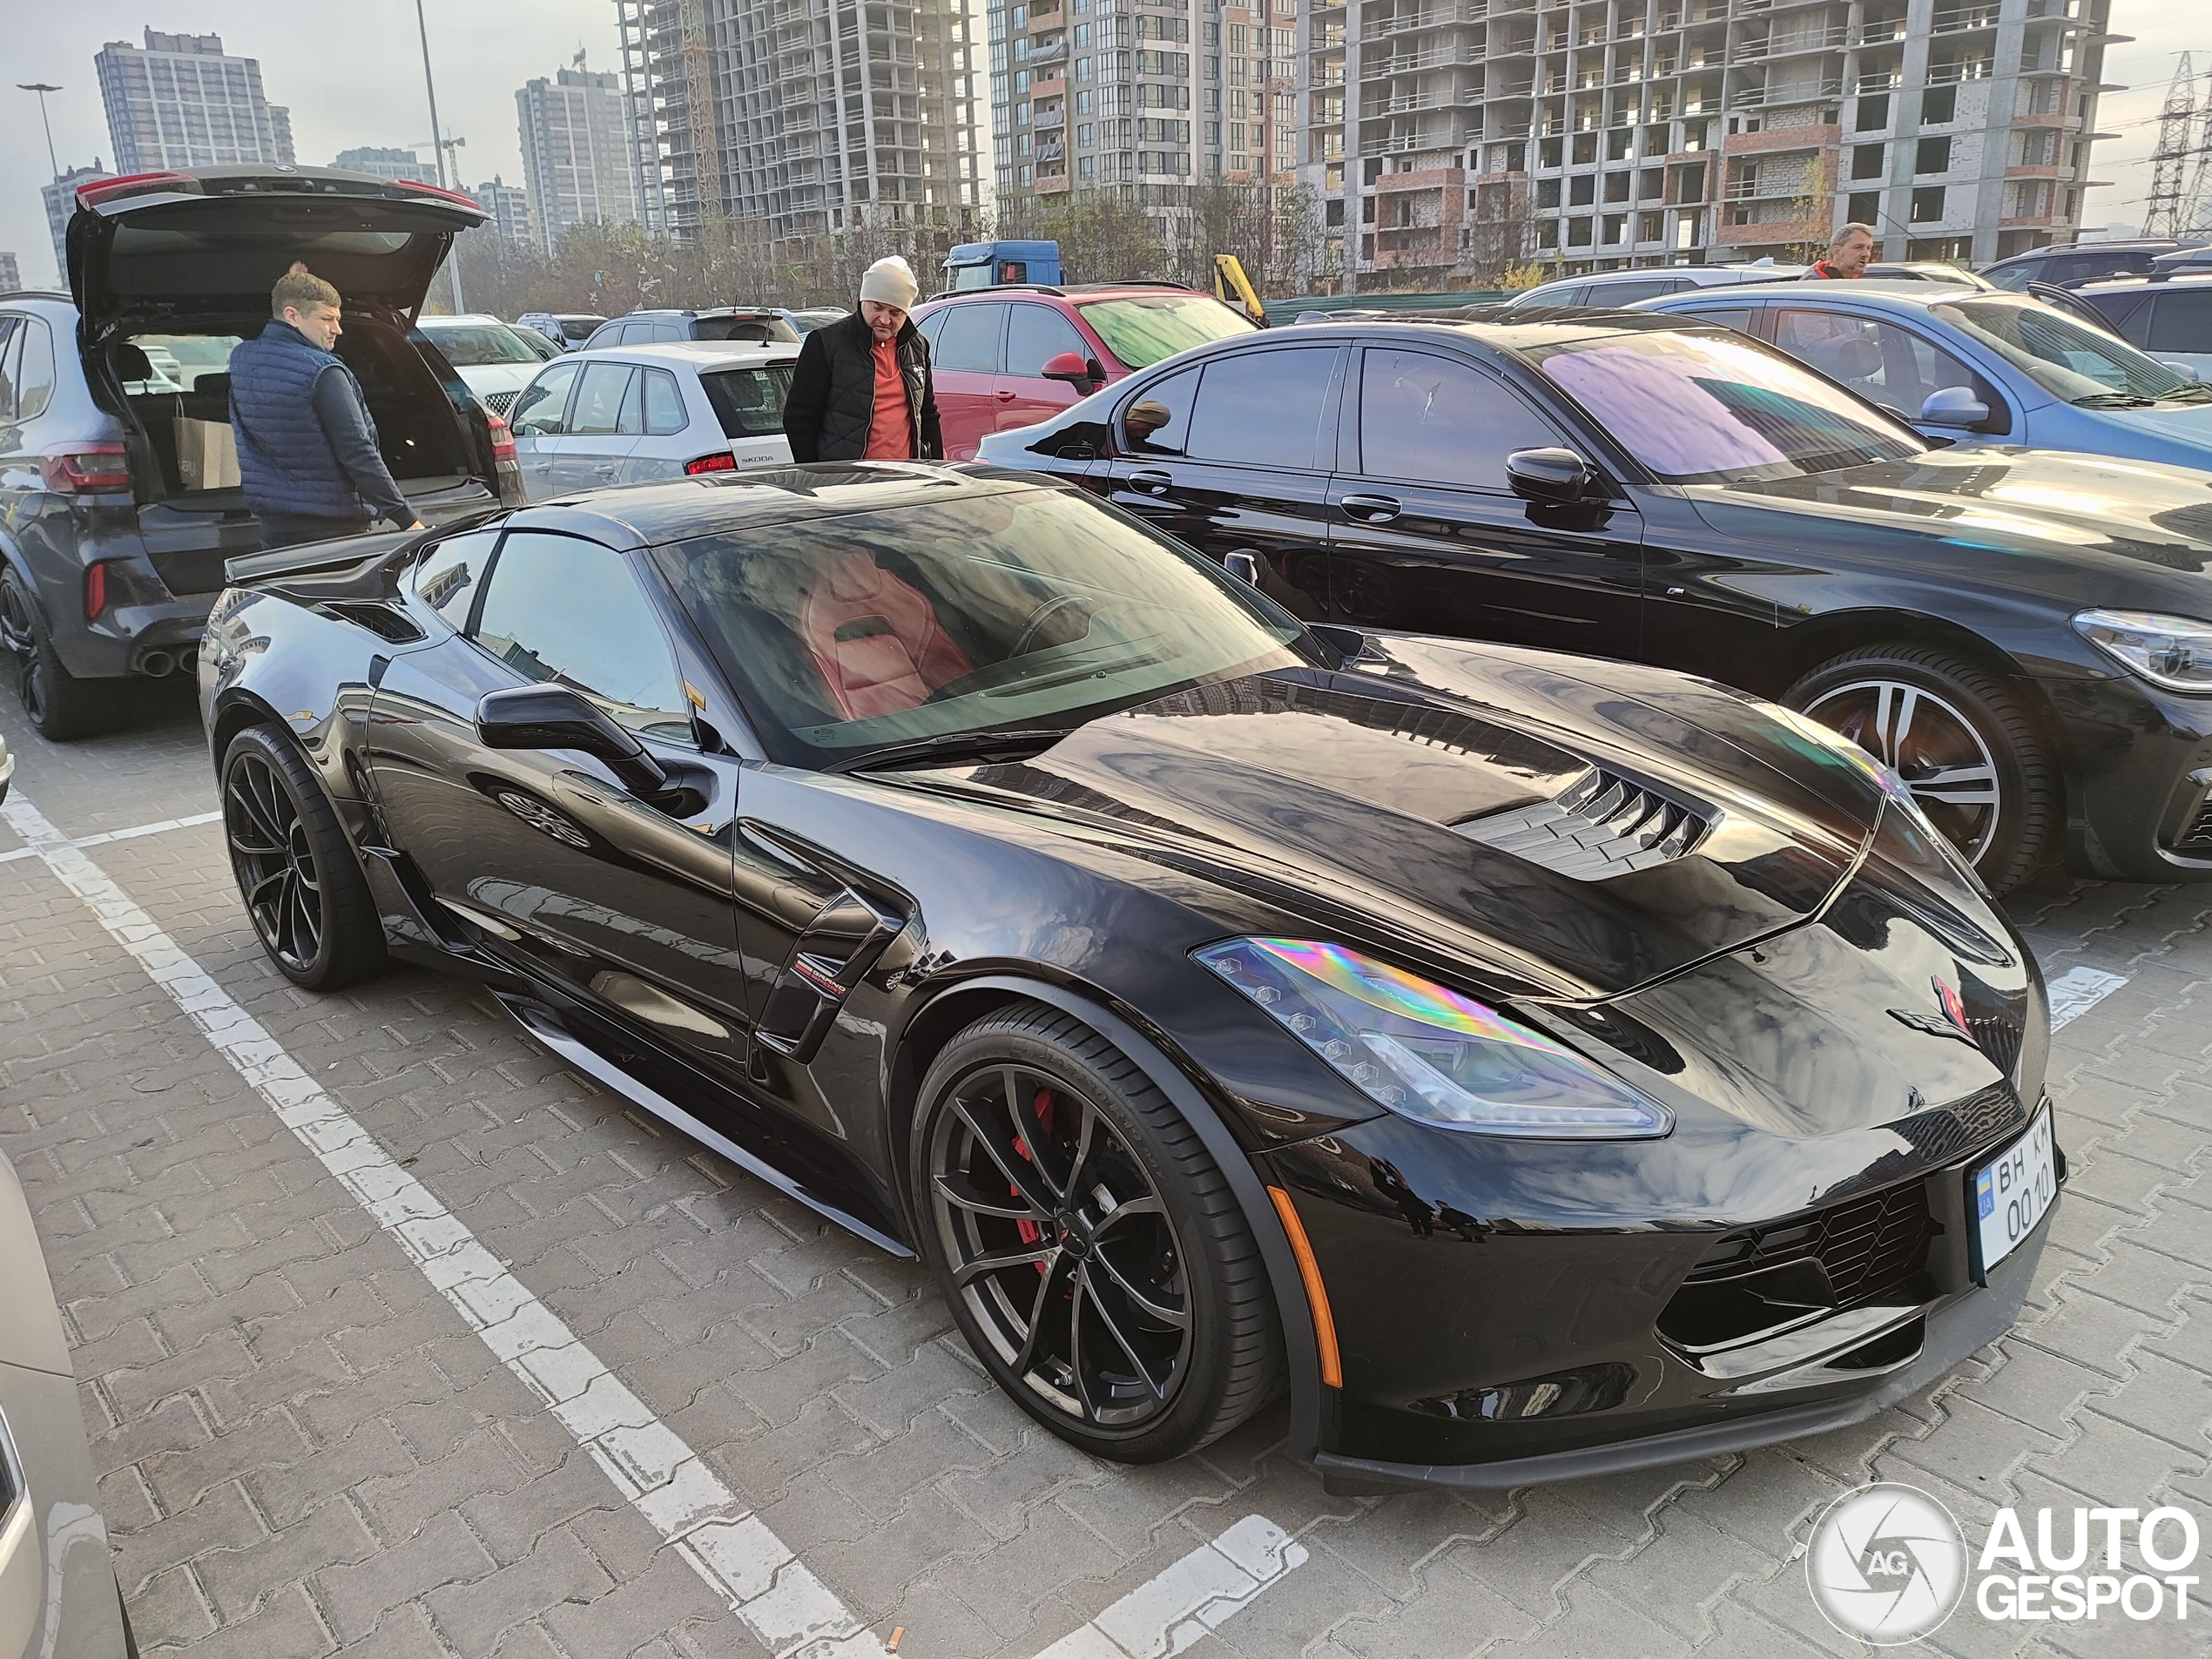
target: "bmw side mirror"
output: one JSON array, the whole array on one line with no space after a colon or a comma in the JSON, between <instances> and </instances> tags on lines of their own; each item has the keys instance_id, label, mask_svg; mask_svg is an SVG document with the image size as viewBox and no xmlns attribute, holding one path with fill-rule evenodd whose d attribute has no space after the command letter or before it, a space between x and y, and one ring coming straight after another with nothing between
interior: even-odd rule
<instances>
[{"instance_id":1,"label":"bmw side mirror","mask_svg":"<svg viewBox=\"0 0 2212 1659\"><path fill-rule=\"evenodd\" d=\"M1595 478L1587 462L1573 452L1563 448L1547 448L1516 451L1507 456L1506 474L1514 493L1532 502L1548 505L1577 504L1590 495Z\"/></svg>"},{"instance_id":2,"label":"bmw side mirror","mask_svg":"<svg viewBox=\"0 0 2212 1659\"><path fill-rule=\"evenodd\" d=\"M667 773L636 738L597 705L569 688L549 685L517 687L486 693L476 707L478 738L489 748L511 750L570 749L587 753L604 762L628 791L641 797L662 792L667 786Z\"/></svg>"},{"instance_id":3,"label":"bmw side mirror","mask_svg":"<svg viewBox=\"0 0 2212 1659\"><path fill-rule=\"evenodd\" d=\"M1084 358L1082 354L1069 351L1058 354L1048 360L1040 371L1041 377L1067 382L1086 396L1094 388L1095 383L1104 379L1103 369L1094 361Z\"/></svg>"},{"instance_id":4,"label":"bmw side mirror","mask_svg":"<svg viewBox=\"0 0 2212 1659\"><path fill-rule=\"evenodd\" d=\"M1224 556L1224 564L1229 574L1257 588L1261 584L1262 565L1260 556L1253 550L1239 549L1231 551Z\"/></svg>"},{"instance_id":5,"label":"bmw side mirror","mask_svg":"<svg viewBox=\"0 0 2212 1659\"><path fill-rule=\"evenodd\" d=\"M1988 420L1990 408L1967 387L1946 387L1931 393L1924 401L1919 417L1920 423L1947 428L1971 428Z\"/></svg>"}]
</instances>

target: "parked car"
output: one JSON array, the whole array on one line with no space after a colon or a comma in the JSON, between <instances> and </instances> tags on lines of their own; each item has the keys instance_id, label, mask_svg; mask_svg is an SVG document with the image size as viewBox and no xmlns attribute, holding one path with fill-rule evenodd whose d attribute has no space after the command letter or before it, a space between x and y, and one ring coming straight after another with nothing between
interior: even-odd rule
<instances>
[{"instance_id":1,"label":"parked car","mask_svg":"<svg viewBox=\"0 0 2212 1659\"><path fill-rule=\"evenodd\" d=\"M577 349L608 320L595 314L525 313L517 318L516 327L534 329L565 350Z\"/></svg>"},{"instance_id":2,"label":"parked car","mask_svg":"<svg viewBox=\"0 0 2212 1659\"><path fill-rule=\"evenodd\" d=\"M340 287L346 302L338 352L361 382L388 467L420 518L435 523L521 496L506 431L427 339L410 339L408 324L454 235L482 219L482 210L457 193L329 170L226 167L95 181L79 189L66 240L74 299L54 293L0 298L0 644L14 655L17 686L33 725L51 739L85 736L120 715L125 681L185 671L228 556L256 548L259 529L239 487L228 404L228 353L268 322L268 288L298 259Z\"/></svg>"},{"instance_id":3,"label":"parked car","mask_svg":"<svg viewBox=\"0 0 2212 1659\"><path fill-rule=\"evenodd\" d=\"M508 324L489 314L419 317L416 325L482 404L504 418L516 396L542 364L562 355L562 350L538 331Z\"/></svg>"},{"instance_id":4,"label":"parked car","mask_svg":"<svg viewBox=\"0 0 2212 1659\"><path fill-rule=\"evenodd\" d=\"M1506 324L1318 326L1224 341L1108 388L1044 425L985 440L983 460L1062 475L1218 557L1251 551L1269 592L1315 620L1417 631L1638 660L1715 678L1805 711L1868 745L2000 893L2054 860L2110 878L2169 881L2212 877L2212 485L2205 472L2029 448L1937 448L1892 415L1755 340L1688 318L1617 312Z\"/></svg>"},{"instance_id":5,"label":"parked car","mask_svg":"<svg viewBox=\"0 0 2212 1659\"><path fill-rule=\"evenodd\" d=\"M1507 648L1313 630L1136 518L1035 478L921 463L845 463L662 484L511 511L455 534L266 555L211 618L200 688L242 904L278 973L328 992L396 957L479 977L533 1036L611 1090L888 1251L922 1257L981 1364L1025 1413L1087 1453L1142 1462L1202 1447L1289 1387L1288 1444L1343 1487L1498 1487L1698 1458L1852 1421L1929 1385L2017 1317L2062 1170L2043 1092L2048 1017L2028 950L1888 774L1819 725L1678 674ZM2009 1215L1978 1219L1974 1178L2005 1158L2033 1172ZM302 728L269 709L350 709Z\"/></svg>"},{"instance_id":6,"label":"parked car","mask_svg":"<svg viewBox=\"0 0 2212 1659\"><path fill-rule=\"evenodd\" d=\"M786 320L802 335L843 319L850 312L841 307L827 307L790 310L782 314Z\"/></svg>"},{"instance_id":7,"label":"parked car","mask_svg":"<svg viewBox=\"0 0 2212 1659\"><path fill-rule=\"evenodd\" d=\"M781 421L799 347L734 342L693 342L597 350L545 366L515 405L515 444L526 495L533 501L600 487L790 462L792 456Z\"/></svg>"},{"instance_id":8,"label":"parked car","mask_svg":"<svg viewBox=\"0 0 2212 1659\"><path fill-rule=\"evenodd\" d=\"M2072 245L2037 249L1983 266L1979 274L1998 287L2025 292L2032 282L2066 287L2125 273L2148 273L2156 257L2182 250L2183 244L2173 239L2149 239Z\"/></svg>"},{"instance_id":9,"label":"parked car","mask_svg":"<svg viewBox=\"0 0 2212 1659\"><path fill-rule=\"evenodd\" d=\"M1193 345L1257 331L1241 313L1210 295L1163 282L1063 287L1007 285L938 297L914 308L914 321L928 342L947 460L971 460L985 435L1049 418L1090 392Z\"/></svg>"},{"instance_id":10,"label":"parked car","mask_svg":"<svg viewBox=\"0 0 2212 1659\"><path fill-rule=\"evenodd\" d=\"M1962 296L1920 285L1803 283L1718 297L1675 295L1636 308L1725 323L1775 346L1916 425L1925 436L1951 435L2212 469L2212 392L2114 336L2032 296L2002 293Z\"/></svg>"},{"instance_id":11,"label":"parked car","mask_svg":"<svg viewBox=\"0 0 2212 1659\"><path fill-rule=\"evenodd\" d=\"M11 1659L121 1659L136 1655L118 1585L64 1332L22 1186L10 1163L0 1155L0 1635Z\"/></svg>"},{"instance_id":12,"label":"parked car","mask_svg":"<svg viewBox=\"0 0 2212 1659\"><path fill-rule=\"evenodd\" d=\"M726 307L703 310L671 309L638 311L601 325L583 345L585 351L691 341L798 344L804 337L779 308Z\"/></svg>"},{"instance_id":13,"label":"parked car","mask_svg":"<svg viewBox=\"0 0 2212 1659\"><path fill-rule=\"evenodd\" d=\"M2101 324L2163 364L2184 371L2200 381L2212 381L2212 275L2114 279L2084 284L2067 291L2045 289L2038 297Z\"/></svg>"},{"instance_id":14,"label":"parked car","mask_svg":"<svg viewBox=\"0 0 2212 1659\"><path fill-rule=\"evenodd\" d=\"M1806 279L1811 267L1805 265L1757 263L1748 265L1635 268L1590 273L1543 284L1522 292L1508 303L1512 308L1563 307L1622 307L1668 295L1752 284L1793 282ZM1939 261L1875 262L1867 267L1865 280L1942 283L1955 287L1988 288L1993 285L1959 266Z\"/></svg>"}]
</instances>

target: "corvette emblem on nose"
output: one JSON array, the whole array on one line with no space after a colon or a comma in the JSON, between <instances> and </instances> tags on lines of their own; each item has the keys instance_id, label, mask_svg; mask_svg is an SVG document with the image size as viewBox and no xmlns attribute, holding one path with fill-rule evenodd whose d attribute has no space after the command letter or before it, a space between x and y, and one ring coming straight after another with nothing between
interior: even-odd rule
<instances>
[{"instance_id":1,"label":"corvette emblem on nose","mask_svg":"<svg viewBox=\"0 0 2212 1659\"><path fill-rule=\"evenodd\" d=\"M1941 1009L1938 1014L1892 1008L1887 1011L1892 1017L1910 1028L1933 1035L1956 1038L1979 1047L1959 990L1938 975L1931 980Z\"/></svg>"}]
</instances>

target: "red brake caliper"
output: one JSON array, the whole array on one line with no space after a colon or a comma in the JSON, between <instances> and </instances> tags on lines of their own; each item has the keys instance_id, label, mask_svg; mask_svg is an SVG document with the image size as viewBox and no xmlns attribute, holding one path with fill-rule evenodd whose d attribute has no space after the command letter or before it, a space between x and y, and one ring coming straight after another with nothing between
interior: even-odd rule
<instances>
[{"instance_id":1,"label":"red brake caliper","mask_svg":"<svg viewBox=\"0 0 2212 1659\"><path fill-rule=\"evenodd\" d=\"M1018 1235L1025 1244L1035 1244L1044 1242L1044 1230L1034 1220L1025 1217L1015 1220ZM1035 1109L1041 1123L1047 1130L1050 1128L1053 1102L1051 1090L1041 1090L1036 1097ZM1013 1143L1014 1149L1020 1157L1034 1164L1035 1161L1021 1136L1016 1136ZM1041 1276L1048 1271L1048 1264L1041 1262L1035 1264ZM1020 1197L1020 1191L1009 1184L1009 1196Z\"/></svg>"}]
</instances>

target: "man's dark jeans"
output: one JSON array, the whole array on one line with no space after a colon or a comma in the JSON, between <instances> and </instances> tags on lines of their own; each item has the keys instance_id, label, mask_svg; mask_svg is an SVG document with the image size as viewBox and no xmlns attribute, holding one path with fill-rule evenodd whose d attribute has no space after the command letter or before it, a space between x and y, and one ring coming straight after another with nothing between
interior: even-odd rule
<instances>
[{"instance_id":1,"label":"man's dark jeans","mask_svg":"<svg viewBox=\"0 0 2212 1659\"><path fill-rule=\"evenodd\" d=\"M370 527L370 519L337 519L303 516L265 514L260 517L260 547L266 550L364 534Z\"/></svg>"}]
</instances>

